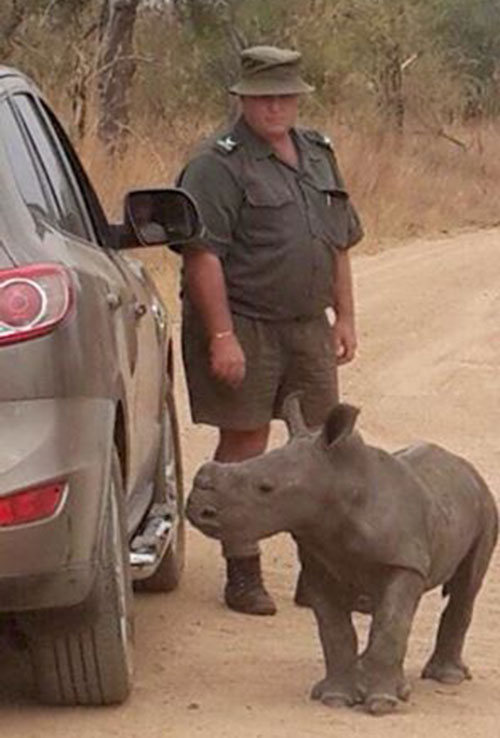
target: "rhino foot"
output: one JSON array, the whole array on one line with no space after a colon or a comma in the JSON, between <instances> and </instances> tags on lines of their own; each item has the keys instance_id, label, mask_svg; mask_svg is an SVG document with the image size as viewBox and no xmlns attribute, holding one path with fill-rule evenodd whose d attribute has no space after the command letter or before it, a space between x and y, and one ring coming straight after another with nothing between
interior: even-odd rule
<instances>
[{"instance_id":1,"label":"rhino foot","mask_svg":"<svg viewBox=\"0 0 500 738\"><path fill-rule=\"evenodd\" d=\"M398 685L397 690L397 695L400 701L406 702L409 700L411 693L411 686L409 682L404 678Z\"/></svg>"},{"instance_id":2,"label":"rhino foot","mask_svg":"<svg viewBox=\"0 0 500 738\"><path fill-rule=\"evenodd\" d=\"M337 680L327 678L321 680L314 685L311 692L311 699L320 701L325 705L333 708L350 707L360 701L359 697L351 686L347 686L341 683Z\"/></svg>"},{"instance_id":3,"label":"rhino foot","mask_svg":"<svg viewBox=\"0 0 500 738\"><path fill-rule=\"evenodd\" d=\"M397 697L390 694L380 693L373 693L367 697L365 704L365 708L371 715L384 715L393 712L397 709L398 701Z\"/></svg>"},{"instance_id":4,"label":"rhino foot","mask_svg":"<svg viewBox=\"0 0 500 738\"><path fill-rule=\"evenodd\" d=\"M409 681L405 677L402 669L398 669L396 673L392 674L378 675L373 672L368 680L366 672L363 672L362 664L360 664L357 681L357 691L360 697L359 701L363 703L367 712L374 715L386 714L395 711L398 705L398 700L405 702L409 700L411 693L411 686Z\"/></svg>"},{"instance_id":5,"label":"rhino foot","mask_svg":"<svg viewBox=\"0 0 500 738\"><path fill-rule=\"evenodd\" d=\"M431 658L423 670L422 675L422 679L432 679L445 684L454 685L459 684L465 680L470 680L472 677L468 668L461 661L457 662L450 660L441 660L437 658Z\"/></svg>"}]
</instances>

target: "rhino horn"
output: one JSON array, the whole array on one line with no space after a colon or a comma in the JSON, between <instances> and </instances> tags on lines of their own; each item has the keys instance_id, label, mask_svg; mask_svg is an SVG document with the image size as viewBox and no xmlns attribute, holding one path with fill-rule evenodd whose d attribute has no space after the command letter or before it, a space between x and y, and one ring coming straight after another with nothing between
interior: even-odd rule
<instances>
[{"instance_id":1,"label":"rhino horn","mask_svg":"<svg viewBox=\"0 0 500 738\"><path fill-rule=\"evenodd\" d=\"M360 411L358 408L346 403L338 403L331 411L325 423L323 431L323 439L327 446L332 446L343 440L353 432L357 417Z\"/></svg>"},{"instance_id":2,"label":"rhino horn","mask_svg":"<svg viewBox=\"0 0 500 738\"><path fill-rule=\"evenodd\" d=\"M300 399L303 393L301 392L295 392L286 396L282 409L282 415L291 437L295 436L308 434L309 432L302 414Z\"/></svg>"}]
</instances>

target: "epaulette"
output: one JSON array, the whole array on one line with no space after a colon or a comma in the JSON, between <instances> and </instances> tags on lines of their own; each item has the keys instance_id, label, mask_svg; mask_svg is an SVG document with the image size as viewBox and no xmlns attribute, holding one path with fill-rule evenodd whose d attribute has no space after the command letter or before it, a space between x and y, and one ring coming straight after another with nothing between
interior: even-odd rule
<instances>
[{"instance_id":1,"label":"epaulette","mask_svg":"<svg viewBox=\"0 0 500 738\"><path fill-rule=\"evenodd\" d=\"M333 146L331 139L327 136L314 129L303 130L303 134L306 139L312 142L325 148L332 150Z\"/></svg>"},{"instance_id":2,"label":"epaulette","mask_svg":"<svg viewBox=\"0 0 500 738\"><path fill-rule=\"evenodd\" d=\"M227 155L232 153L239 145L239 141L236 140L229 134L215 140L214 144L217 150Z\"/></svg>"}]
</instances>

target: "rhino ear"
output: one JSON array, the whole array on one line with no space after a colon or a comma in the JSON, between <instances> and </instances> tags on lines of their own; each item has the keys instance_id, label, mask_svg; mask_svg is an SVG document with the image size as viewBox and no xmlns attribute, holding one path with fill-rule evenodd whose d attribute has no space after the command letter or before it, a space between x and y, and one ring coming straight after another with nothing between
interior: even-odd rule
<instances>
[{"instance_id":1,"label":"rhino ear","mask_svg":"<svg viewBox=\"0 0 500 738\"><path fill-rule=\"evenodd\" d=\"M282 410L282 416L287 426L290 437L307 434L309 432L303 417L302 413L300 400L303 393L299 391L297 391L286 396L283 403Z\"/></svg>"},{"instance_id":2,"label":"rhino ear","mask_svg":"<svg viewBox=\"0 0 500 738\"><path fill-rule=\"evenodd\" d=\"M359 409L351 405L344 403L338 403L331 411L324 425L322 434L324 442L328 446L333 446L349 436L353 432L357 417L360 411Z\"/></svg>"}]
</instances>

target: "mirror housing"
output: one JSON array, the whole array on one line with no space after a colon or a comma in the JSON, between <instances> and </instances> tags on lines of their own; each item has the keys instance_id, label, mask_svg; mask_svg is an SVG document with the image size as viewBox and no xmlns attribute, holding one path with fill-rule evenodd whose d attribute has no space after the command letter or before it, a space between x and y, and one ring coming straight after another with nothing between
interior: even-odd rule
<instances>
[{"instance_id":1,"label":"mirror housing","mask_svg":"<svg viewBox=\"0 0 500 738\"><path fill-rule=\"evenodd\" d=\"M134 190L127 193L124 203L124 221L127 231L136 237L137 244L148 247L158 245L178 246L191 242L202 234L202 226L201 219L194 201L188 193L178 188L167 188L165 189L148 189Z\"/></svg>"}]
</instances>

